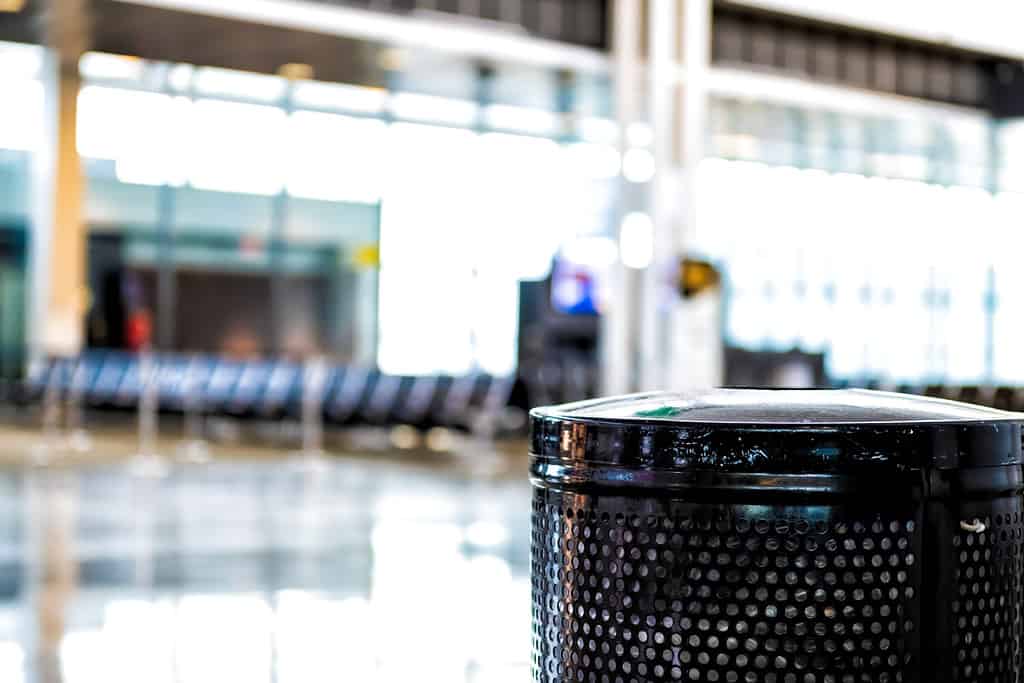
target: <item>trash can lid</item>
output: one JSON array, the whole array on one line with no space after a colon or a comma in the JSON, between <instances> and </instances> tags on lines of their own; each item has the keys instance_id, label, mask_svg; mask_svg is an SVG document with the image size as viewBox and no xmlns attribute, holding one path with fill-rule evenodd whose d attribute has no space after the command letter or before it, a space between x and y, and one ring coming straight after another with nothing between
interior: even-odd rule
<instances>
[{"instance_id":1,"label":"trash can lid","mask_svg":"<svg viewBox=\"0 0 1024 683\"><path fill-rule=\"evenodd\" d=\"M712 469L724 471L830 473L869 467L919 467L960 468L1021 463L1020 427L1024 414L934 398L865 390L795 389L713 389L704 391L643 393L534 409L531 413L531 455L540 459L659 469Z\"/></svg>"}]
</instances>

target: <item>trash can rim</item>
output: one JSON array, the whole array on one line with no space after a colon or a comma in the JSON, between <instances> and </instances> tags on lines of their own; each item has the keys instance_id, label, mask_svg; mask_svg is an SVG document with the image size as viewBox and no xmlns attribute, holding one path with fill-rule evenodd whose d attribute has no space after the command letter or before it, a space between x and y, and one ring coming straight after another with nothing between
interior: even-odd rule
<instances>
[{"instance_id":1,"label":"trash can rim","mask_svg":"<svg viewBox=\"0 0 1024 683\"><path fill-rule=\"evenodd\" d=\"M531 412L529 447L532 462L540 468L546 463L570 464L572 472L591 467L613 467L622 470L805 473L842 473L934 468L947 470L1024 464L1021 447L1022 414L943 400L881 392L850 390L785 390L777 391L718 389L688 393L654 392L536 409Z\"/></svg>"},{"instance_id":2,"label":"trash can rim","mask_svg":"<svg viewBox=\"0 0 1024 683\"><path fill-rule=\"evenodd\" d=\"M673 428L700 426L709 428L757 430L824 430L851 427L880 428L888 427L989 424L994 423L1024 423L1024 414L939 398L861 389L763 389L718 388L696 392L644 392L535 408L530 411L532 421L577 423L599 425L628 425Z\"/></svg>"}]
</instances>

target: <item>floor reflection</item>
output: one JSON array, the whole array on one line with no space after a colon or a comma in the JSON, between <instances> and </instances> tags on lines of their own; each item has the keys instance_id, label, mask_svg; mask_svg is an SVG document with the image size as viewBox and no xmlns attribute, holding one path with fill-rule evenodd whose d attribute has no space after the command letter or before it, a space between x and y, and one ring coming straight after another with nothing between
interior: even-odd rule
<instances>
[{"instance_id":1,"label":"floor reflection","mask_svg":"<svg viewBox=\"0 0 1024 683\"><path fill-rule=\"evenodd\" d=\"M528 487L524 481L478 481L443 470L343 461L312 474L280 463L217 464L179 468L165 478L141 478L119 468L4 475L0 483L0 681L176 683L363 681L505 682L529 679Z\"/></svg>"}]
</instances>

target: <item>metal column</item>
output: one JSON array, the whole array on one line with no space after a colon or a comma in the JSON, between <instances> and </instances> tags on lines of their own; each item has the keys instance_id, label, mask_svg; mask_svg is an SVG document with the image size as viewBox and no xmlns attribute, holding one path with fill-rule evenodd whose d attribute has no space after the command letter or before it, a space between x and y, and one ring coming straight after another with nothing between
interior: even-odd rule
<instances>
[{"instance_id":1,"label":"metal column","mask_svg":"<svg viewBox=\"0 0 1024 683\"><path fill-rule=\"evenodd\" d=\"M31 357L38 358L43 355L70 355L79 352L83 341L83 321L89 298L86 283L86 248L87 230L84 218L84 177L77 149L77 100L80 87L78 59L87 48L89 37L88 3L83 0L51 1L44 10L44 29L48 46L43 73L44 95L43 141L33 158L33 203L29 266L30 289L28 307L30 312L29 333Z\"/></svg>"},{"instance_id":2,"label":"metal column","mask_svg":"<svg viewBox=\"0 0 1024 683\"><path fill-rule=\"evenodd\" d=\"M647 187L649 213L652 227L652 260L643 273L643 303L641 319L641 347L639 372L642 390L669 389L677 388L668 374L671 349L679 330L675 329L672 311L675 296L671 287L672 277L681 252L672 207L673 186L672 175L676 136L675 95L677 91L676 53L679 41L678 20L679 0L649 0L647 22L647 99L654 173Z\"/></svg>"},{"instance_id":3,"label":"metal column","mask_svg":"<svg viewBox=\"0 0 1024 683\"><path fill-rule=\"evenodd\" d=\"M641 306L638 272L624 265L620 260L613 266L607 306L602 317L601 340L602 393L609 394L627 393L636 389L638 313ZM612 40L614 55L614 90L616 115L620 130L619 143L619 155L624 155L628 149L625 131L640 118L640 83L641 67L639 58L641 23L641 0L613 0ZM620 177L619 224L616 229L616 237L621 241L621 220L633 211L642 211L645 207L642 195L631 183Z\"/></svg>"},{"instance_id":4,"label":"metal column","mask_svg":"<svg viewBox=\"0 0 1024 683\"><path fill-rule=\"evenodd\" d=\"M650 263L633 268L618 263L602 328L604 393L659 389L680 389L720 382L720 331L710 334L687 318L687 308L677 292L679 269L685 251L693 241L696 221L696 171L704 152L708 68L710 60L711 0L617 0L614 4L613 39L617 117L621 129L620 150L624 156L650 153L652 174L630 174L625 167L621 182L619 240L622 247L626 221L651 226ZM646 130L649 141L631 139L634 130ZM647 63L639 58L643 46Z\"/></svg>"},{"instance_id":5,"label":"metal column","mask_svg":"<svg viewBox=\"0 0 1024 683\"><path fill-rule=\"evenodd\" d=\"M685 0L676 19L680 23L677 34L681 41L679 75L681 86L673 95L678 107L675 120L668 123L676 129L673 152L676 172L668 190L677 200L674 215L671 243L676 259L672 275L678 275L679 260L691 249L696 239L698 193L697 176L699 165L705 154L708 102L708 78L711 56L712 0ZM722 345L721 304L719 297L684 303L675 294L670 328L672 333L666 349L666 374L670 388L697 388L719 385L724 377L724 351Z\"/></svg>"},{"instance_id":6,"label":"metal column","mask_svg":"<svg viewBox=\"0 0 1024 683\"><path fill-rule=\"evenodd\" d=\"M166 178L157 191L157 256L156 263L157 273L156 316L157 326L156 335L157 349L164 351L176 349L177 270L175 252L175 229L178 193L176 189ZM160 65L160 70L164 92L170 94L171 90L169 82L170 65Z\"/></svg>"}]
</instances>

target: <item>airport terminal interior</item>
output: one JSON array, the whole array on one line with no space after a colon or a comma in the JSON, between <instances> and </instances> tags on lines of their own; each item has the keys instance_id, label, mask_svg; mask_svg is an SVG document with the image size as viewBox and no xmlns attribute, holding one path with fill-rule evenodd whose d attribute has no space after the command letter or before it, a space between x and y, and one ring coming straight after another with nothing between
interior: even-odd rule
<instances>
[{"instance_id":1,"label":"airport terminal interior","mask_svg":"<svg viewBox=\"0 0 1024 683\"><path fill-rule=\"evenodd\" d=\"M413 681L511 683L531 676L529 409L604 395L713 386L866 387L955 399L1010 410L1024 409L1024 230L1024 7L1001 3L747 0L0 0L0 680L5 683Z\"/></svg>"}]
</instances>

